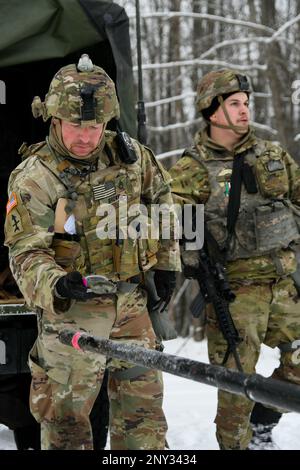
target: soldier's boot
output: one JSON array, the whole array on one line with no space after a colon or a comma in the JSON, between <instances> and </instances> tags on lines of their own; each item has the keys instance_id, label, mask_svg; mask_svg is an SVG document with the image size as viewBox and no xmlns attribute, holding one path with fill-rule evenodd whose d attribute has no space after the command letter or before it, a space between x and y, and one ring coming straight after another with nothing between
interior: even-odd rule
<instances>
[{"instance_id":1,"label":"soldier's boot","mask_svg":"<svg viewBox=\"0 0 300 470\"><path fill-rule=\"evenodd\" d=\"M108 431L109 423L109 402L107 390L108 371L106 370L101 387L100 391L94 404L92 410L90 414L90 420L92 428L93 436L93 450L104 450L106 446L107 440Z\"/></svg>"},{"instance_id":2,"label":"soldier's boot","mask_svg":"<svg viewBox=\"0 0 300 470\"><path fill-rule=\"evenodd\" d=\"M251 416L250 421L252 428L253 434L251 442L249 444L248 449L251 450L268 449L272 450L277 448L273 440L272 436L272 432L273 428L277 425L282 415L281 413L272 409L266 407L259 403L256 403L253 409Z\"/></svg>"}]
</instances>

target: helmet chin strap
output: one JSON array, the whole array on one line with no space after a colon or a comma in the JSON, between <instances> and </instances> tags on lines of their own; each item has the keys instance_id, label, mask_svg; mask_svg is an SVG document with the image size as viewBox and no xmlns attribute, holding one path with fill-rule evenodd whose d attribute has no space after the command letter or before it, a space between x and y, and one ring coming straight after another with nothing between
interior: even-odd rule
<instances>
[{"instance_id":1,"label":"helmet chin strap","mask_svg":"<svg viewBox=\"0 0 300 470\"><path fill-rule=\"evenodd\" d=\"M218 101L224 113L226 119L229 125L224 125L213 123L210 120L209 123L210 125L216 127L224 129L230 129L239 135L244 135L245 133L245 127L234 125L231 120L227 110L222 96L218 96Z\"/></svg>"}]
</instances>

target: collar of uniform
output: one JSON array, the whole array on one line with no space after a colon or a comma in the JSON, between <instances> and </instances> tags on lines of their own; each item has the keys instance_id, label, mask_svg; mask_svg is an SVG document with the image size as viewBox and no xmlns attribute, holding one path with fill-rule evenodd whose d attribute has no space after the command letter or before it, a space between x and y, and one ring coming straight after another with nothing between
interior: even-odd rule
<instances>
[{"instance_id":1,"label":"collar of uniform","mask_svg":"<svg viewBox=\"0 0 300 470\"><path fill-rule=\"evenodd\" d=\"M220 155L220 158L225 158L232 159L236 155L241 153L248 149L253 147L257 142L253 129L250 126L249 132L237 143L232 151L229 151L228 149L214 141L208 134L208 127L203 130L198 132L195 137L195 144L197 147L203 145L209 149L214 150L214 158L216 158L216 153Z\"/></svg>"}]
</instances>

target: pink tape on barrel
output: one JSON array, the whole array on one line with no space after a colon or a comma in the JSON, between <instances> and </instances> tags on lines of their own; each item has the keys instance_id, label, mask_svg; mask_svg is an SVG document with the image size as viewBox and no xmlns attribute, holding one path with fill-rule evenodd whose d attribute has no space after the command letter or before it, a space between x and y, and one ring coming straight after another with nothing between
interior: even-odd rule
<instances>
[{"instance_id":1,"label":"pink tape on barrel","mask_svg":"<svg viewBox=\"0 0 300 470\"><path fill-rule=\"evenodd\" d=\"M82 350L81 349L78 343L80 336L81 338L81 334L82 333L78 332L76 333L75 333L71 341L72 346L76 349L78 350Z\"/></svg>"}]
</instances>

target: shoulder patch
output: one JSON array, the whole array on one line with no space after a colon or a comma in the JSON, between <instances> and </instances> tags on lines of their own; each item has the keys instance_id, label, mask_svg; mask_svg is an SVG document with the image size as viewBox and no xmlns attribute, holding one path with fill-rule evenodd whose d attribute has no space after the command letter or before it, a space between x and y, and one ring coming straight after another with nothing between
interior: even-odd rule
<instances>
[{"instance_id":1,"label":"shoulder patch","mask_svg":"<svg viewBox=\"0 0 300 470\"><path fill-rule=\"evenodd\" d=\"M16 207L18 204L17 196L15 192L11 192L9 196L9 198L6 207L6 214L8 215L14 207Z\"/></svg>"},{"instance_id":2,"label":"shoulder patch","mask_svg":"<svg viewBox=\"0 0 300 470\"><path fill-rule=\"evenodd\" d=\"M11 207L6 217L5 222L4 228L5 236L5 243L7 246L11 245L25 236L26 237L35 233L35 231L31 220L30 215L25 205L23 204L21 199L19 195L14 193L17 198L18 204ZM11 194L10 197L11 200Z\"/></svg>"}]
</instances>

